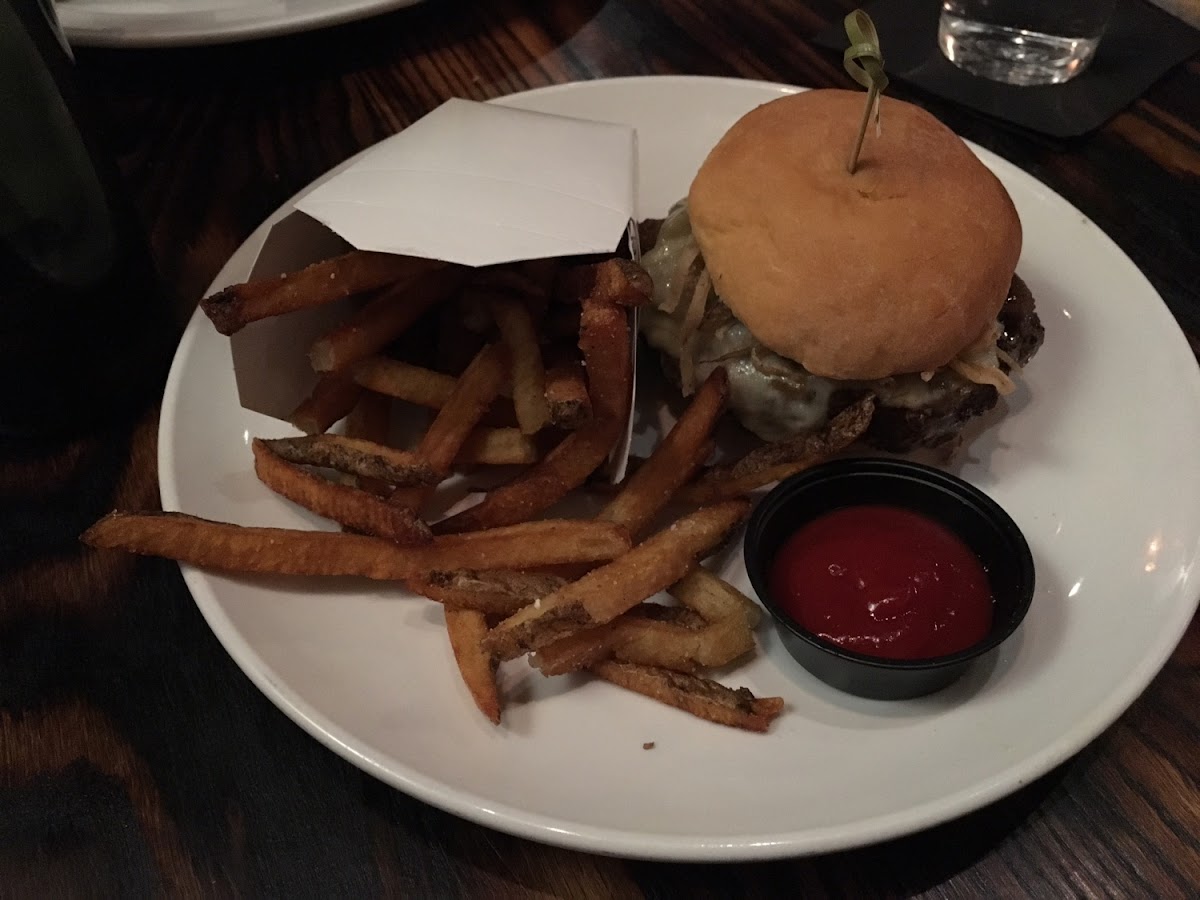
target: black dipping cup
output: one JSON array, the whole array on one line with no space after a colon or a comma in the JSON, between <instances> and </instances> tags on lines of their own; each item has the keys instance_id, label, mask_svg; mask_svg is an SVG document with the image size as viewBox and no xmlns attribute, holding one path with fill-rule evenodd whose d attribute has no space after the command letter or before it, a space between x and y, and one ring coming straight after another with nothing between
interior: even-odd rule
<instances>
[{"instance_id":1,"label":"black dipping cup","mask_svg":"<svg viewBox=\"0 0 1200 900\"><path fill-rule=\"evenodd\" d=\"M929 466L891 459L847 459L824 464L779 483L758 505L749 520L744 545L745 564L751 583L772 617L786 649L807 670L830 685L853 695L884 700L907 699L939 691L961 677L972 662L996 648L1014 633L1030 608L1035 582L1034 566L1028 543L1011 517L990 497L959 478ZM829 511L854 505L889 505L904 508L940 522L966 543L983 564L993 596L993 621L988 635L978 643L955 654L919 660L883 659L841 649L800 626L769 594L769 573L781 545L806 523Z\"/></svg>"}]
</instances>

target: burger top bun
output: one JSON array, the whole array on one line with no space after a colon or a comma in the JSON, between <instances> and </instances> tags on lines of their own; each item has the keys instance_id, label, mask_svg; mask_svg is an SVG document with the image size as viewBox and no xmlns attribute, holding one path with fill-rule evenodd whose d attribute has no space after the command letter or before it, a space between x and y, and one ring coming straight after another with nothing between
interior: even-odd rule
<instances>
[{"instance_id":1,"label":"burger top bun","mask_svg":"<svg viewBox=\"0 0 1200 900\"><path fill-rule=\"evenodd\" d=\"M1021 251L1022 232L1018 215L1003 185L952 131L918 106L883 97L879 137L870 123L854 176L845 169L863 110L865 93L836 90L812 90L774 100L742 116L711 151L695 178L688 197L692 227L718 295L763 345L820 376L843 379L868 379L933 370L948 363L992 325L1005 299Z\"/></svg>"}]
</instances>

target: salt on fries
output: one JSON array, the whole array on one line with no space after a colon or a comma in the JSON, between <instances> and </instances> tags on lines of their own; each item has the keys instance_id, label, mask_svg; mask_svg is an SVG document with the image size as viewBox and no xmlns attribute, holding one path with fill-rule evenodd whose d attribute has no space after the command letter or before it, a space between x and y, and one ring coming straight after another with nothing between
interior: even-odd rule
<instances>
[{"instance_id":1,"label":"salt on fries","mask_svg":"<svg viewBox=\"0 0 1200 900\"><path fill-rule=\"evenodd\" d=\"M736 463L706 468L729 391L723 369L714 370L652 454L611 492L596 519L539 519L601 467L626 427L632 375L629 309L645 303L652 289L648 274L627 259L580 263L546 260L474 270L423 260L354 251L282 277L232 286L201 302L218 330L228 335L252 321L354 296L363 304L309 349L317 386L289 419L306 437L251 442L258 477L274 491L347 529L342 532L251 527L209 521L178 513L113 513L93 525L82 537L92 547L166 557L218 571L301 576L354 576L393 582L443 605L450 648L471 700L492 723L500 723L505 702L495 678L499 664L525 655L545 676L583 672L715 723L764 732L784 708L781 698L759 698L708 679L703 672L736 663L753 653L759 606L699 564L732 534L750 509L745 493L814 463L852 442L865 429L873 410L870 398L853 405L815 436L755 450ZM457 468L501 465L524 466L514 478L487 492L478 504L434 523L423 520L432 492ZM392 408L403 405L437 411L422 436L406 449L389 445ZM393 358L398 339L423 320L436 327L440 372L426 360ZM325 433L345 417L345 436Z\"/></svg>"}]
</instances>

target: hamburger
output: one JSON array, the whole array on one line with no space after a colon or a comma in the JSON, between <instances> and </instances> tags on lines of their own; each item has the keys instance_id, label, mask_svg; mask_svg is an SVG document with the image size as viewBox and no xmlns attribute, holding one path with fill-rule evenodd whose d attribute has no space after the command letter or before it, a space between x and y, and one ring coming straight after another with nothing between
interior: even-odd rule
<instances>
[{"instance_id":1,"label":"hamburger","mask_svg":"<svg viewBox=\"0 0 1200 900\"><path fill-rule=\"evenodd\" d=\"M889 98L881 98L881 133L868 133L854 174L847 172L847 158L861 119L864 94L840 90L812 90L770 101L741 117L708 154L685 197L660 221L643 223L643 265L655 280L653 303L642 311L642 335L662 356L667 374L688 394L718 365L729 375L731 410L745 427L767 441L781 441L820 427L838 411L870 392L877 409L863 440L877 449L900 453L948 444L968 421L992 408L1014 385L1010 374L1032 358L1044 334L1029 290L1015 273L1022 242L1021 222L1002 183L950 129L920 107Z\"/></svg>"}]
</instances>

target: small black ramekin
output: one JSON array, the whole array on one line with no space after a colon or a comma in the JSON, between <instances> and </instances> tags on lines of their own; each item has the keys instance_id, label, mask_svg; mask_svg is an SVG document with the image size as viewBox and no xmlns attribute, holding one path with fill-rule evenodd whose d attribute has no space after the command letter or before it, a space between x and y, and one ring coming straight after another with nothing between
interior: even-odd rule
<instances>
[{"instance_id":1,"label":"small black ramekin","mask_svg":"<svg viewBox=\"0 0 1200 900\"><path fill-rule=\"evenodd\" d=\"M749 521L744 542L745 563L751 583L772 617L786 649L807 670L833 687L858 696L887 700L906 699L936 692L958 679L972 662L997 647L1014 633L1028 611L1034 591L1035 576L1032 556L1026 539L1011 517L991 498L963 480L930 466L892 459L856 458L826 463L781 482L758 504ZM993 595L993 623L986 638L956 654L918 660L883 659L845 650L801 627L769 594L769 572L781 544L808 521L838 508L870 504L898 506L927 516L949 528L965 542L984 565Z\"/></svg>"}]
</instances>

